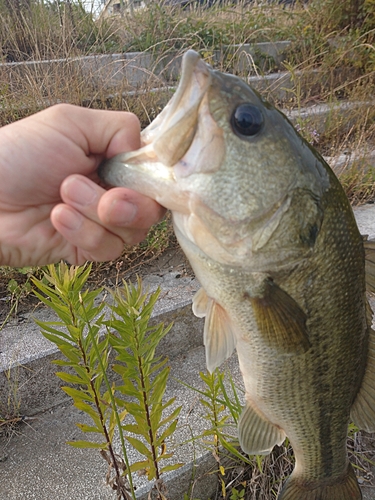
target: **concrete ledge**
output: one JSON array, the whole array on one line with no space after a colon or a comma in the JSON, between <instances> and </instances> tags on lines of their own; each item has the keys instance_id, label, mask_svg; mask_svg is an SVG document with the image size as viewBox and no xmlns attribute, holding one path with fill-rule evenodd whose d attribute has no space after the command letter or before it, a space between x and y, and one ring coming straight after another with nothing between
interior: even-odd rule
<instances>
[{"instance_id":1,"label":"concrete ledge","mask_svg":"<svg viewBox=\"0 0 375 500\"><path fill-rule=\"evenodd\" d=\"M163 53L152 50L144 52L137 52L95 55L62 59L5 63L0 63L0 79L8 84L11 90L17 90L25 78L33 82L36 86L44 88L49 79L59 73L61 79L65 74L68 79L73 75L95 88L100 89L104 88L109 89L114 87L135 88L153 81L177 80L180 72L182 53L175 51ZM212 50L212 61L221 61L229 58L235 71L244 71L246 67L256 66L258 71L274 70L279 68L285 57L285 52L290 45L290 41L266 42L223 47L222 51ZM250 66L248 64L249 58L252 62Z\"/></svg>"},{"instance_id":2,"label":"concrete ledge","mask_svg":"<svg viewBox=\"0 0 375 500\"><path fill-rule=\"evenodd\" d=\"M87 416L72 406L70 400L66 400L61 405L27 420L20 433L15 434L10 441L0 439L0 488L2 500L34 499L39 500L114 500L116 494L104 483L108 465L100 456L97 450L87 450L75 449L65 444L69 440L86 439L81 431L76 427L76 423L91 423ZM217 485L216 473L217 464L209 450L198 437L208 428L204 407L199 402L200 395L177 381L182 380L195 388L204 389L198 374L205 366L205 355L203 347L198 347L175 359L170 363L172 375L169 380L165 400L175 397L177 401L167 410L172 411L178 406L182 406L177 430L173 437L167 444L168 450L174 453L173 457L163 464L184 463L183 467L174 472L166 473L163 478L168 490L168 500L182 500L185 493L192 488L192 498L203 500L214 497ZM147 481L144 475L135 474L133 479L138 500L148 500L148 495L153 484ZM241 384L241 379L235 354L227 363L228 370L232 373L236 383ZM130 463L140 460L141 456L130 445L127 450ZM118 436L114 444L116 451L121 453Z\"/></svg>"},{"instance_id":3,"label":"concrete ledge","mask_svg":"<svg viewBox=\"0 0 375 500\"><path fill-rule=\"evenodd\" d=\"M42 336L38 327L33 320L33 316L42 321L54 321L55 317L52 311L44 308L16 319L16 324L8 323L0 333L0 409L7 408L9 397L19 408L20 414L31 415L45 410L58 404L65 398L60 388L63 383L53 374L59 369L50 362L63 358L56 346ZM159 286L161 290L160 297L154 310L153 323L173 323L172 329L159 345L159 354L167 354L169 359L173 359L202 344L203 319L196 318L191 311L191 301L192 297L199 287L197 280L190 278L179 278L179 273L173 272L162 275L152 275L143 281L145 289L149 288L150 292L154 291ZM17 388L17 397L13 393L13 388Z\"/></svg>"}]
</instances>

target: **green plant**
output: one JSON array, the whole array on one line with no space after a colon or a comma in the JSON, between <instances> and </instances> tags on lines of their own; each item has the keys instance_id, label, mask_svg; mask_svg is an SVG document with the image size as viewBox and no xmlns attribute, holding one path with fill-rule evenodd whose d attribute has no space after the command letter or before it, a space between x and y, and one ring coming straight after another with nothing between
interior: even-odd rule
<instances>
[{"instance_id":1,"label":"green plant","mask_svg":"<svg viewBox=\"0 0 375 500\"><path fill-rule=\"evenodd\" d=\"M375 168L362 160L354 162L351 166L342 172L339 177L341 184L342 184L347 195L355 206L363 203L369 199L373 199L375 195Z\"/></svg>"},{"instance_id":2,"label":"green plant","mask_svg":"<svg viewBox=\"0 0 375 500\"><path fill-rule=\"evenodd\" d=\"M60 320L51 322L36 321L45 337L55 344L67 360L57 360L53 363L69 369L56 374L65 382L72 385L61 387L73 400L75 406L90 417L93 425L77 424L84 433L93 433L100 436L100 440L82 440L70 442L73 447L98 449L115 473L115 477L107 480L111 487L116 490L118 498L135 499L132 472L142 469L146 470L149 480L156 479L155 487L160 499L164 498L160 475L164 472L178 468L181 464L161 466L160 462L172 456L167 451L166 439L175 431L180 408L176 408L167 418L162 414L175 400L163 401L169 370L165 365L166 361L155 357L155 348L168 330L161 325L149 326L151 313L159 292L152 293L149 298L143 293L140 280L137 287L124 283L124 290L113 292L113 318L104 321L104 302L99 300L101 288L91 291L85 287L92 266L69 267L62 263L56 267L51 265L44 274L47 284L33 277L33 282L39 290L34 292L39 299L56 312ZM145 459L130 465L128 458L125 443L126 439ZM113 371L121 376L121 383L110 382L110 355L111 347L117 354L116 361L113 366ZM116 428L120 438L122 458L116 453L113 443ZM99 335L104 325L108 330L106 335ZM131 416L133 422L127 423Z\"/></svg>"},{"instance_id":3,"label":"green plant","mask_svg":"<svg viewBox=\"0 0 375 500\"><path fill-rule=\"evenodd\" d=\"M113 385L108 380L107 373L109 358L109 344L107 336L99 340L99 331L104 319L103 311L104 303L94 304L102 289L91 291L83 289L88 278L91 266L69 268L62 263L57 267L50 265L45 275L48 285L34 278L33 282L42 293L34 292L39 299L56 312L61 321L48 322L35 320L40 327L42 334L56 345L67 360L57 360L53 362L57 365L70 368L75 373L64 371L55 374L64 381L76 387L68 386L61 387L73 400L76 407L91 418L94 425L76 424L83 432L99 434L103 442L81 440L68 443L73 447L100 449L115 471L116 477L112 485L116 490L119 498L129 499L135 496L131 475L129 475L129 488L123 477L123 470L129 471L129 465L125 448L121 424L127 412L118 412ZM113 447L113 439L116 425L122 438L124 458L126 469L117 457Z\"/></svg>"},{"instance_id":4,"label":"green plant","mask_svg":"<svg viewBox=\"0 0 375 500\"><path fill-rule=\"evenodd\" d=\"M170 218L164 218L163 220L151 228L145 240L140 244L140 248L145 248L149 251L157 254L161 252L168 247L169 241L171 234L171 224L169 224Z\"/></svg>"},{"instance_id":5,"label":"green plant","mask_svg":"<svg viewBox=\"0 0 375 500\"><path fill-rule=\"evenodd\" d=\"M191 497L186 493L185 492L183 500L198 500L200 499L195 498L193 499L189 498ZM208 500L210 500L209 498Z\"/></svg>"},{"instance_id":6,"label":"green plant","mask_svg":"<svg viewBox=\"0 0 375 500\"><path fill-rule=\"evenodd\" d=\"M17 314L20 302L28 297L32 291L31 277L40 275L41 273L39 267L30 267L32 266L11 269L4 266L1 270L2 278L7 280L6 289L8 294L7 301L9 304L8 311L0 326L0 332L6 324L11 316ZM6 278L7 274L10 278Z\"/></svg>"},{"instance_id":7,"label":"green plant","mask_svg":"<svg viewBox=\"0 0 375 500\"><path fill-rule=\"evenodd\" d=\"M212 373L206 373L200 372L200 377L205 386L202 390L180 381L179 382L201 395L200 401L205 409L203 417L209 423L209 427L200 436L196 436L195 439L202 438L204 443L210 448L218 464L218 476L221 488L223 498L226 498L226 491L228 479L227 477L232 465L226 466L223 461L224 453L231 463L236 462L251 467L257 466L260 471L262 470L262 456L257 456L253 459L244 454L240 449L236 433L237 426L242 409L240 398L238 392L231 375L217 369ZM229 390L226 388L229 384Z\"/></svg>"},{"instance_id":8,"label":"green plant","mask_svg":"<svg viewBox=\"0 0 375 500\"><path fill-rule=\"evenodd\" d=\"M239 418L242 411L242 405L238 394L238 390L235 385L231 375L217 369L212 373L208 373L200 372L200 377L204 384L204 388L201 389L191 386L180 380L179 382L201 395L200 401L206 410L203 418L208 421L210 425L209 429L203 432L202 437L211 439L204 441L209 445L213 447L215 455L219 457L219 449L222 447L239 459L246 463L250 463L246 456L238 451L238 441L236 435L236 430ZM226 377L229 381L230 393L228 391L224 382Z\"/></svg>"},{"instance_id":9,"label":"green plant","mask_svg":"<svg viewBox=\"0 0 375 500\"><path fill-rule=\"evenodd\" d=\"M242 490L238 490L235 488L233 488L231 492L231 494L229 498L231 500L237 500L244 499L245 497L245 488L240 489Z\"/></svg>"},{"instance_id":10,"label":"green plant","mask_svg":"<svg viewBox=\"0 0 375 500\"><path fill-rule=\"evenodd\" d=\"M159 53L190 48L202 51L221 49L225 46L247 43L254 41L262 41L270 39L271 32L274 40L283 38L287 31L284 20L290 16L280 8L265 9L249 6L220 3L208 9L203 9L193 5L188 9L179 9L160 4L156 2L150 2L145 9L128 13L123 20L126 31L124 42L124 50L151 50Z\"/></svg>"},{"instance_id":11,"label":"green plant","mask_svg":"<svg viewBox=\"0 0 375 500\"><path fill-rule=\"evenodd\" d=\"M19 374L18 368L13 368L13 375L10 367L4 373L7 383L7 394L6 401L0 407L0 436L4 435L8 436L12 434L17 426L23 421L23 417L20 414L20 400L18 392L19 382L18 378Z\"/></svg>"},{"instance_id":12,"label":"green plant","mask_svg":"<svg viewBox=\"0 0 375 500\"><path fill-rule=\"evenodd\" d=\"M146 458L131 465L131 471L145 470L149 480L155 479L159 480L162 473L179 468L182 464L174 464L161 467L160 462L171 457L173 453L168 453L166 441L174 432L176 428L181 407L177 407L167 416L163 418L163 412L175 402L175 397L164 403L163 399L170 368L166 365L167 359L155 356L155 350L160 341L168 332L172 325L166 328L161 324L154 326L149 325L152 311L161 290L155 292L148 298L143 292L140 279L137 288L123 281L123 288L119 288L113 293L114 305L110 306L114 314L113 318L105 323L109 330L109 341L117 355L113 370L120 375L122 380L120 385L116 385L116 390L120 392L127 398L133 398L119 403L134 419L135 423L123 424L123 430L140 437L126 436L130 444Z\"/></svg>"}]
</instances>

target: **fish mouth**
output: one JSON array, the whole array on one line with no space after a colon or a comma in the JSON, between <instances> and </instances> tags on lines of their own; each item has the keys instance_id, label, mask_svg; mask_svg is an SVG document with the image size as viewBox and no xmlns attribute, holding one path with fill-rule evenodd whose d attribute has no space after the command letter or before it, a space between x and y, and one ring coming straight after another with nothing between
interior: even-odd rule
<instances>
[{"instance_id":1,"label":"fish mouth","mask_svg":"<svg viewBox=\"0 0 375 500\"><path fill-rule=\"evenodd\" d=\"M183 158L193 142L198 126L200 106L212 81L211 67L203 61L195 51L190 50L183 55L181 79L175 94L163 110L156 118L141 134L141 149L121 154L101 164L98 170L99 176L107 186L126 186L154 199L167 208L183 212L187 212L189 194L181 191L177 184L174 171L172 167Z\"/></svg>"},{"instance_id":2,"label":"fish mouth","mask_svg":"<svg viewBox=\"0 0 375 500\"><path fill-rule=\"evenodd\" d=\"M182 61L181 79L175 94L160 114L142 133L142 145L146 147L151 145L159 161L169 167L173 166L182 158L189 148L194 138L197 128L199 107L211 83L211 67L202 60L197 52L190 50L184 54Z\"/></svg>"}]
</instances>

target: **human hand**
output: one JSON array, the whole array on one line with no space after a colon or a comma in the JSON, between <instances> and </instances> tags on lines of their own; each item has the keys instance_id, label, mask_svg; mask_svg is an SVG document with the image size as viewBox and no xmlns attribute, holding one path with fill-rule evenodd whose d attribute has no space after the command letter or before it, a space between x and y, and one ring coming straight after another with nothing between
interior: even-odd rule
<instances>
[{"instance_id":1,"label":"human hand","mask_svg":"<svg viewBox=\"0 0 375 500\"><path fill-rule=\"evenodd\" d=\"M76 265L83 264L86 260L99 261L113 260L121 254L124 243L133 244L140 242L145 236L150 226L160 220L166 210L152 200L126 188L115 188L107 191L100 186L96 171L102 160L123 152L136 149L140 146L139 121L132 113L96 110L61 104L50 108L27 118L0 128L0 265L19 267L52 263L62 259Z\"/></svg>"}]
</instances>

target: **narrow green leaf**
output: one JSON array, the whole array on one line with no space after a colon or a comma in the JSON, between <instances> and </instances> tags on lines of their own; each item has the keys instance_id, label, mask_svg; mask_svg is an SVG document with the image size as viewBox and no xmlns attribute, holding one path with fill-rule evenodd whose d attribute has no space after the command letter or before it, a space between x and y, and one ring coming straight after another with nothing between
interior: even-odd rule
<instances>
[{"instance_id":1,"label":"narrow green leaf","mask_svg":"<svg viewBox=\"0 0 375 500\"><path fill-rule=\"evenodd\" d=\"M65 326L63 323L59 322L45 322L34 319L35 323L43 330L63 338L69 341L72 341L71 337L64 332L61 331L53 327L52 325L59 326L63 328Z\"/></svg>"},{"instance_id":2,"label":"narrow green leaf","mask_svg":"<svg viewBox=\"0 0 375 500\"><path fill-rule=\"evenodd\" d=\"M130 433L142 435L142 436L148 433L148 429L146 429L146 432L142 432L142 431L139 425L133 424L126 424L122 426L123 430Z\"/></svg>"},{"instance_id":3,"label":"narrow green leaf","mask_svg":"<svg viewBox=\"0 0 375 500\"><path fill-rule=\"evenodd\" d=\"M208 408L212 413L214 410L214 406L211 402L201 399L200 398L200 403Z\"/></svg>"},{"instance_id":4,"label":"narrow green leaf","mask_svg":"<svg viewBox=\"0 0 375 500\"><path fill-rule=\"evenodd\" d=\"M179 406L168 416L159 423L160 428L161 427L173 420L177 418L182 408L182 406ZM175 400L175 398L172 399Z\"/></svg>"},{"instance_id":5,"label":"narrow green leaf","mask_svg":"<svg viewBox=\"0 0 375 500\"><path fill-rule=\"evenodd\" d=\"M92 407L89 405L81 401L75 401L74 406L78 409L83 411L89 415L97 425L101 425L100 423L100 419L98 415L97 410Z\"/></svg>"},{"instance_id":6,"label":"narrow green leaf","mask_svg":"<svg viewBox=\"0 0 375 500\"><path fill-rule=\"evenodd\" d=\"M126 408L131 415L135 417L139 416L139 415L143 416L145 415L145 411L143 407L138 404L134 402L127 402L126 404Z\"/></svg>"},{"instance_id":7,"label":"narrow green leaf","mask_svg":"<svg viewBox=\"0 0 375 500\"><path fill-rule=\"evenodd\" d=\"M56 360L52 360L51 363L59 366L76 367L76 362L70 361Z\"/></svg>"},{"instance_id":8,"label":"narrow green leaf","mask_svg":"<svg viewBox=\"0 0 375 500\"><path fill-rule=\"evenodd\" d=\"M130 380L123 380L123 384L116 387L116 389L129 396L137 398L139 401L142 397L142 395L139 390L140 389L135 388L133 384Z\"/></svg>"},{"instance_id":9,"label":"narrow green leaf","mask_svg":"<svg viewBox=\"0 0 375 500\"><path fill-rule=\"evenodd\" d=\"M147 473L148 472L149 466L149 461L147 460L145 461L140 461L133 463L130 467L131 472L135 472L145 469Z\"/></svg>"},{"instance_id":10,"label":"narrow green leaf","mask_svg":"<svg viewBox=\"0 0 375 500\"><path fill-rule=\"evenodd\" d=\"M168 459L173 457L173 453L167 453L165 452L163 453L157 457L156 461L159 462L162 460Z\"/></svg>"},{"instance_id":11,"label":"narrow green leaf","mask_svg":"<svg viewBox=\"0 0 375 500\"><path fill-rule=\"evenodd\" d=\"M144 456L150 459L152 458L152 452L145 445L145 444L138 439L130 436L126 436L126 438L132 446Z\"/></svg>"},{"instance_id":12,"label":"narrow green leaf","mask_svg":"<svg viewBox=\"0 0 375 500\"><path fill-rule=\"evenodd\" d=\"M186 464L183 463L176 463L178 464L168 465L164 467L162 469L161 467L160 474L165 473L167 472L176 470L180 468Z\"/></svg>"},{"instance_id":13,"label":"narrow green leaf","mask_svg":"<svg viewBox=\"0 0 375 500\"><path fill-rule=\"evenodd\" d=\"M168 428L164 430L160 437L156 440L156 444L158 445L164 443L165 440L175 432L178 422L178 420L176 420L172 422Z\"/></svg>"},{"instance_id":14,"label":"narrow green leaf","mask_svg":"<svg viewBox=\"0 0 375 500\"><path fill-rule=\"evenodd\" d=\"M40 294L34 290L33 293L44 303L49 307L54 310L61 320L66 324L70 324L72 319L71 315L68 308L65 304L62 304L52 297L49 291L44 292L48 294L51 300L46 299ZM59 296L59 300L61 300Z\"/></svg>"},{"instance_id":15,"label":"narrow green leaf","mask_svg":"<svg viewBox=\"0 0 375 500\"><path fill-rule=\"evenodd\" d=\"M219 440L221 445L234 456L244 462L250 465L252 464L251 460L250 460L244 455L232 444L228 441L219 436Z\"/></svg>"},{"instance_id":16,"label":"narrow green leaf","mask_svg":"<svg viewBox=\"0 0 375 500\"><path fill-rule=\"evenodd\" d=\"M81 362L81 358L79 350L73 345L69 344L69 346L63 345L65 346L59 346L60 351L71 361L77 364L77 365Z\"/></svg>"},{"instance_id":17,"label":"narrow green leaf","mask_svg":"<svg viewBox=\"0 0 375 500\"><path fill-rule=\"evenodd\" d=\"M93 397L86 392L82 390L77 389L70 387L65 386L61 388L67 394L75 401L79 401L83 400L91 402L93 401Z\"/></svg>"},{"instance_id":18,"label":"narrow green leaf","mask_svg":"<svg viewBox=\"0 0 375 500\"><path fill-rule=\"evenodd\" d=\"M103 434L103 430L95 426L91 426L84 424L77 423L76 425L84 432L91 432Z\"/></svg>"},{"instance_id":19,"label":"narrow green leaf","mask_svg":"<svg viewBox=\"0 0 375 500\"><path fill-rule=\"evenodd\" d=\"M59 347L62 346L71 347L71 344L62 339L61 337L56 335L50 334L45 331L41 330L42 335L48 340L49 340Z\"/></svg>"},{"instance_id":20,"label":"narrow green leaf","mask_svg":"<svg viewBox=\"0 0 375 500\"><path fill-rule=\"evenodd\" d=\"M149 398L151 404L157 404L161 402L166 389L166 385L167 381L170 371L170 367L166 367L155 378L153 385L154 390L153 391Z\"/></svg>"},{"instance_id":21,"label":"narrow green leaf","mask_svg":"<svg viewBox=\"0 0 375 500\"><path fill-rule=\"evenodd\" d=\"M56 376L57 376L64 381L68 383L83 385L84 383L86 386L86 381L79 377L80 376L70 374L66 372L55 372Z\"/></svg>"}]
</instances>

